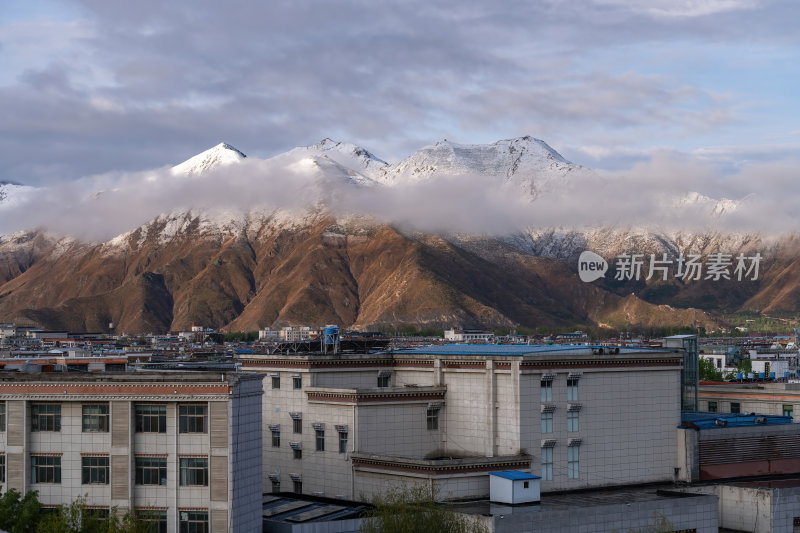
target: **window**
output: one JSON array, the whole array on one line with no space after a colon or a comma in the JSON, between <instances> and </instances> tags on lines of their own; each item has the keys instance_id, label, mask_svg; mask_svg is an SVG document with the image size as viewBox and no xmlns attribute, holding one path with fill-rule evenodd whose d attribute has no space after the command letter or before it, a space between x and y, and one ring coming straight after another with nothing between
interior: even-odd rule
<instances>
[{"instance_id":1,"label":"window","mask_svg":"<svg viewBox=\"0 0 800 533\"><path fill-rule=\"evenodd\" d=\"M271 378L272 389L280 389L280 376L278 375L272 375Z\"/></svg>"},{"instance_id":2,"label":"window","mask_svg":"<svg viewBox=\"0 0 800 533\"><path fill-rule=\"evenodd\" d=\"M126 365L123 363L118 364L116 363L106 363L105 366L105 371L108 372L125 372L126 370Z\"/></svg>"},{"instance_id":3,"label":"window","mask_svg":"<svg viewBox=\"0 0 800 533\"><path fill-rule=\"evenodd\" d=\"M135 404L135 431L145 433L166 433L166 405L160 404Z\"/></svg>"},{"instance_id":4,"label":"window","mask_svg":"<svg viewBox=\"0 0 800 533\"><path fill-rule=\"evenodd\" d=\"M207 433L207 404L187 404L179 406L179 433Z\"/></svg>"},{"instance_id":5,"label":"window","mask_svg":"<svg viewBox=\"0 0 800 533\"><path fill-rule=\"evenodd\" d=\"M736 402L731 402L730 407L730 412L734 414L737 414L741 412L740 409L740 403Z\"/></svg>"},{"instance_id":6,"label":"window","mask_svg":"<svg viewBox=\"0 0 800 533\"><path fill-rule=\"evenodd\" d=\"M390 386L390 376L386 375L387 376L379 375L377 379L377 386L380 388L386 388Z\"/></svg>"},{"instance_id":7,"label":"window","mask_svg":"<svg viewBox=\"0 0 800 533\"><path fill-rule=\"evenodd\" d=\"M438 430L439 409L431 408L427 408L427 430Z\"/></svg>"},{"instance_id":8,"label":"window","mask_svg":"<svg viewBox=\"0 0 800 533\"><path fill-rule=\"evenodd\" d=\"M567 379L567 401L578 401L578 389L579 379L575 377Z\"/></svg>"},{"instance_id":9,"label":"window","mask_svg":"<svg viewBox=\"0 0 800 533\"><path fill-rule=\"evenodd\" d=\"M271 479L272 489L272 493L276 493L280 492L280 481L276 479Z\"/></svg>"},{"instance_id":10,"label":"window","mask_svg":"<svg viewBox=\"0 0 800 533\"><path fill-rule=\"evenodd\" d=\"M135 485L166 485L167 481L167 472L166 457L135 457Z\"/></svg>"},{"instance_id":11,"label":"window","mask_svg":"<svg viewBox=\"0 0 800 533\"><path fill-rule=\"evenodd\" d=\"M293 492L298 493L302 493L302 481L293 481Z\"/></svg>"},{"instance_id":12,"label":"window","mask_svg":"<svg viewBox=\"0 0 800 533\"><path fill-rule=\"evenodd\" d=\"M293 418L293 433L297 434L301 434L302 432L302 419L300 418Z\"/></svg>"},{"instance_id":13,"label":"window","mask_svg":"<svg viewBox=\"0 0 800 533\"><path fill-rule=\"evenodd\" d=\"M180 486L208 486L208 458L180 458Z\"/></svg>"},{"instance_id":14,"label":"window","mask_svg":"<svg viewBox=\"0 0 800 533\"><path fill-rule=\"evenodd\" d=\"M31 404L31 431L52 431L59 432L61 429L61 404L44 403L42 404Z\"/></svg>"},{"instance_id":15,"label":"window","mask_svg":"<svg viewBox=\"0 0 800 533\"><path fill-rule=\"evenodd\" d=\"M108 421L109 419L109 408L108 404L90 404L86 405L82 405L82 432L109 432L109 427Z\"/></svg>"},{"instance_id":16,"label":"window","mask_svg":"<svg viewBox=\"0 0 800 533\"><path fill-rule=\"evenodd\" d=\"M167 524L167 510L137 509L135 514L138 519L144 523L148 524L149 526L146 533L167 533L168 529Z\"/></svg>"},{"instance_id":17,"label":"window","mask_svg":"<svg viewBox=\"0 0 800 533\"><path fill-rule=\"evenodd\" d=\"M713 413L717 412L717 402L715 401L709 401L708 404L708 412L712 412Z\"/></svg>"},{"instance_id":18,"label":"window","mask_svg":"<svg viewBox=\"0 0 800 533\"><path fill-rule=\"evenodd\" d=\"M301 377L297 376L293 376L292 379L293 385L293 389L297 390L302 388L302 381Z\"/></svg>"},{"instance_id":19,"label":"window","mask_svg":"<svg viewBox=\"0 0 800 533\"><path fill-rule=\"evenodd\" d=\"M82 484L109 484L109 457L81 457L82 469Z\"/></svg>"},{"instance_id":20,"label":"window","mask_svg":"<svg viewBox=\"0 0 800 533\"><path fill-rule=\"evenodd\" d=\"M542 449L541 458L542 472L541 476L543 480L553 480L553 447L547 447Z\"/></svg>"},{"instance_id":21,"label":"window","mask_svg":"<svg viewBox=\"0 0 800 533\"><path fill-rule=\"evenodd\" d=\"M324 451L325 448L324 443L325 443L324 438L324 429L317 429L315 430L316 434L316 451Z\"/></svg>"},{"instance_id":22,"label":"window","mask_svg":"<svg viewBox=\"0 0 800 533\"><path fill-rule=\"evenodd\" d=\"M302 449L300 448L296 448L294 449L293 450L293 458L298 460L302 459Z\"/></svg>"},{"instance_id":23,"label":"window","mask_svg":"<svg viewBox=\"0 0 800 533\"><path fill-rule=\"evenodd\" d=\"M792 417L793 417L793 405L785 404L783 406L783 416Z\"/></svg>"},{"instance_id":24,"label":"window","mask_svg":"<svg viewBox=\"0 0 800 533\"><path fill-rule=\"evenodd\" d=\"M209 533L208 515L208 511L179 511L179 533Z\"/></svg>"},{"instance_id":25,"label":"window","mask_svg":"<svg viewBox=\"0 0 800 533\"><path fill-rule=\"evenodd\" d=\"M568 446L568 479L579 479L579 454L580 446Z\"/></svg>"},{"instance_id":26,"label":"window","mask_svg":"<svg viewBox=\"0 0 800 533\"><path fill-rule=\"evenodd\" d=\"M523 486L524 489L528 489L529 487L529 483L528 481L524 481Z\"/></svg>"},{"instance_id":27,"label":"window","mask_svg":"<svg viewBox=\"0 0 800 533\"><path fill-rule=\"evenodd\" d=\"M270 433L272 433L272 447L280 447L280 431L278 430L274 430Z\"/></svg>"},{"instance_id":28,"label":"window","mask_svg":"<svg viewBox=\"0 0 800 533\"><path fill-rule=\"evenodd\" d=\"M0 432L1 432L5 431L6 425L6 403L4 402L0 402Z\"/></svg>"},{"instance_id":29,"label":"window","mask_svg":"<svg viewBox=\"0 0 800 533\"><path fill-rule=\"evenodd\" d=\"M541 380L541 402L552 402L552 388L553 382L551 378L547 380Z\"/></svg>"},{"instance_id":30,"label":"window","mask_svg":"<svg viewBox=\"0 0 800 533\"><path fill-rule=\"evenodd\" d=\"M339 431L339 453L346 453L347 451L348 432L344 431Z\"/></svg>"},{"instance_id":31,"label":"window","mask_svg":"<svg viewBox=\"0 0 800 533\"><path fill-rule=\"evenodd\" d=\"M579 411L569 411L567 414L567 432L575 432L579 431Z\"/></svg>"},{"instance_id":32,"label":"window","mask_svg":"<svg viewBox=\"0 0 800 533\"><path fill-rule=\"evenodd\" d=\"M31 483L61 483L61 456L31 456Z\"/></svg>"},{"instance_id":33,"label":"window","mask_svg":"<svg viewBox=\"0 0 800 533\"><path fill-rule=\"evenodd\" d=\"M4 454L0 454L0 483L5 483L6 481L6 468L5 470L6 463L6 459Z\"/></svg>"},{"instance_id":34,"label":"window","mask_svg":"<svg viewBox=\"0 0 800 533\"><path fill-rule=\"evenodd\" d=\"M553 433L553 412L542 412L541 415L541 433Z\"/></svg>"}]
</instances>

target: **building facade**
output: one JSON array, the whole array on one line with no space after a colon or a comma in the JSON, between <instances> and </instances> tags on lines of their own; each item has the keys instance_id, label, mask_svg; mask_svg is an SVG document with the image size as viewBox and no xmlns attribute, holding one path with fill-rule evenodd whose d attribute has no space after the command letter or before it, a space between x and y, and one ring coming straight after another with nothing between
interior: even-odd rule
<instances>
[{"instance_id":1,"label":"building facade","mask_svg":"<svg viewBox=\"0 0 800 533\"><path fill-rule=\"evenodd\" d=\"M44 506L67 505L83 494L87 496L87 506L103 513L115 508L120 512L133 511L157 520L161 532L185 531L240 532L261 531L261 412L262 380L251 375L228 372L178 371L144 371L94 374L71 372L46 372L34 373L0 372L0 481L4 489L13 488L23 493L36 489Z\"/></svg>"},{"instance_id":2,"label":"building facade","mask_svg":"<svg viewBox=\"0 0 800 533\"><path fill-rule=\"evenodd\" d=\"M542 492L643 483L673 481L676 458L675 427L680 423L682 351L623 349L614 353L584 346L479 346L453 345L374 355L255 355L243 360L244 369L264 374L264 491L293 491L353 499L370 497L400 483L418 482L433 486L442 500L488 496L490 470L526 469L541 477Z\"/></svg>"}]
</instances>

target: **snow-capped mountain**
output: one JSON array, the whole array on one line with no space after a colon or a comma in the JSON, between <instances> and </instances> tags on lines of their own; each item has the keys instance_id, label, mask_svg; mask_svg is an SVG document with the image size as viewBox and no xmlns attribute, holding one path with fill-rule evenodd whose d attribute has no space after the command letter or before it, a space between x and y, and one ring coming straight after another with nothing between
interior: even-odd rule
<instances>
[{"instance_id":1,"label":"snow-capped mountain","mask_svg":"<svg viewBox=\"0 0 800 533\"><path fill-rule=\"evenodd\" d=\"M239 163L247 157L245 154L229 144L223 142L171 168L171 172L175 175L190 175L202 173L216 167L231 165Z\"/></svg>"},{"instance_id":2,"label":"snow-capped mountain","mask_svg":"<svg viewBox=\"0 0 800 533\"><path fill-rule=\"evenodd\" d=\"M728 310L792 311L800 297L800 245L791 239L768 245L757 236L701 232L693 234L641 228L604 227L588 228L521 227L502 236L409 230L390 216L436 211L461 192L447 196L463 175L483 192L504 188L527 201L517 204L531 211L578 190L587 170L566 160L543 141L526 136L481 146L439 141L392 166L359 146L328 139L265 159L250 157L224 142L169 169L123 175L119 183L98 180L106 194L78 191L79 204L63 213L104 229L120 210L135 222L102 243L34 231L7 232L0 240L0 282L4 296L0 301L0 321L21 317L55 328L101 330L111 321L130 331L166 331L198 322L214 327L247 330L270 325L329 323L370 327L389 324L466 325L497 327L609 323L624 303L627 324L715 323L701 311L677 310L659 303L702 308L716 303ZM576 277L572 260L585 248L609 257L634 249L641 253L765 252L777 266L762 271L763 282L739 287L673 284L649 292L645 285L634 287L641 300L631 295L633 287L582 283ZM722 219L738 209L741 202L692 193L662 200L669 210L696 209ZM4 183L0 188L0 210L8 221L40 200L34 188ZM444 179L445 197L426 198L437 179ZM486 217L480 193L466 216Z\"/></svg>"},{"instance_id":3,"label":"snow-capped mountain","mask_svg":"<svg viewBox=\"0 0 800 533\"><path fill-rule=\"evenodd\" d=\"M377 157L365 149L352 143L339 142L326 138L313 145L295 148L283 155L291 157L308 157L321 156L337 162L340 166L372 180L379 176L388 165L388 163Z\"/></svg>"},{"instance_id":4,"label":"snow-capped mountain","mask_svg":"<svg viewBox=\"0 0 800 533\"><path fill-rule=\"evenodd\" d=\"M499 184L514 184L533 198L543 191L552 190L568 173L584 168L569 162L542 140L526 136L520 138L503 140L486 145L459 144L444 140L423 148L398 164L384 168L376 179L388 185L395 185L432 179L438 176L479 175L495 181Z\"/></svg>"}]
</instances>

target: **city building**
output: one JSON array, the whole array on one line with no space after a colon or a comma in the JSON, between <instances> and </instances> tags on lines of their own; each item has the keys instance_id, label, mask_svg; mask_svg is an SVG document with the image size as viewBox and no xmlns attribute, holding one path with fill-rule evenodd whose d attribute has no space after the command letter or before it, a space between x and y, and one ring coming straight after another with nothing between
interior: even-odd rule
<instances>
[{"instance_id":1,"label":"city building","mask_svg":"<svg viewBox=\"0 0 800 533\"><path fill-rule=\"evenodd\" d=\"M699 389L700 410L713 413L755 413L769 415L789 416L796 420L800 420L800 383L759 381L747 382L730 381L728 382L701 382Z\"/></svg>"},{"instance_id":2,"label":"city building","mask_svg":"<svg viewBox=\"0 0 800 533\"><path fill-rule=\"evenodd\" d=\"M367 355L256 355L240 357L244 370L259 372L264 376L264 492L292 491L350 499L370 497L400 483L424 483L432 487L440 500L489 496L489 471L524 470L541 476L541 493L636 484L673 481L676 458L676 428L681 421L682 369L685 353L682 349L627 349L584 346L446 345Z\"/></svg>"},{"instance_id":3,"label":"city building","mask_svg":"<svg viewBox=\"0 0 800 533\"><path fill-rule=\"evenodd\" d=\"M444 336L445 340L453 342L472 342L487 343L492 342L495 336L492 332L481 330L462 329L454 328L455 329L444 330Z\"/></svg>"},{"instance_id":4,"label":"city building","mask_svg":"<svg viewBox=\"0 0 800 533\"><path fill-rule=\"evenodd\" d=\"M34 489L45 506L65 505L86 494L88 507L104 514L116 507L121 512L132 510L158 520L158 531L252 532L261 530L261 502L262 379L251 374L219 371L159 371L123 372L0 372L0 483L5 491L12 488L24 493Z\"/></svg>"}]
</instances>

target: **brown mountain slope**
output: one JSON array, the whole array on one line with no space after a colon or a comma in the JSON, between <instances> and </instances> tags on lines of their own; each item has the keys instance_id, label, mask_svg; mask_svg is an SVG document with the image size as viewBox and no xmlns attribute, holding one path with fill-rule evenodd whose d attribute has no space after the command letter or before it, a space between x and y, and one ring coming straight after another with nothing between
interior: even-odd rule
<instances>
[{"instance_id":1,"label":"brown mountain slope","mask_svg":"<svg viewBox=\"0 0 800 533\"><path fill-rule=\"evenodd\" d=\"M27 318L51 329L104 330L111 321L119 332L182 330L197 322L212 327L246 331L267 326L334 323L346 327L370 327L411 324L432 327L453 325L490 327L613 324L671 325L709 322L707 317L621 296L597 283L581 283L568 263L524 254L506 244L488 237L457 243L432 235L408 235L387 226L363 226L342 230L334 219L319 215L290 228L267 217L222 232L188 213L159 218L110 244L93 245L67 240L55 242L33 234L29 253L17 253L0 243L0 257L5 257L9 280L0 286L0 319Z\"/></svg>"}]
</instances>

